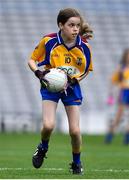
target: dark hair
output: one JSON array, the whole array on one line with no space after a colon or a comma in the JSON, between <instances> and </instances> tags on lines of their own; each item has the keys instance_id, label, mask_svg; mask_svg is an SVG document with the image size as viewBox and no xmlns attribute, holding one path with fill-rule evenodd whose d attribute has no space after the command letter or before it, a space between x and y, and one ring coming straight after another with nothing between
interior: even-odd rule
<instances>
[{"instance_id":1,"label":"dark hair","mask_svg":"<svg viewBox=\"0 0 129 180\"><path fill-rule=\"evenodd\" d=\"M123 69L127 64L127 60L129 52L129 49L125 49L122 56L120 63L120 67L121 65L119 73L119 78L118 76L120 83L123 79Z\"/></svg>"},{"instance_id":2,"label":"dark hair","mask_svg":"<svg viewBox=\"0 0 129 180\"><path fill-rule=\"evenodd\" d=\"M67 9L63 9L59 11L59 13L57 17L57 23L59 26L59 23L62 23L63 25L67 22L69 18L74 17L79 17L81 21L80 35L83 36L88 39L92 37L93 35L93 31L89 25L88 23L85 23L82 17L79 12L75 9L71 8L65 8Z\"/></svg>"},{"instance_id":3,"label":"dark hair","mask_svg":"<svg viewBox=\"0 0 129 180\"><path fill-rule=\"evenodd\" d=\"M127 62L128 55L129 53L129 49L125 49L124 51L120 62L121 66L126 66Z\"/></svg>"}]
</instances>

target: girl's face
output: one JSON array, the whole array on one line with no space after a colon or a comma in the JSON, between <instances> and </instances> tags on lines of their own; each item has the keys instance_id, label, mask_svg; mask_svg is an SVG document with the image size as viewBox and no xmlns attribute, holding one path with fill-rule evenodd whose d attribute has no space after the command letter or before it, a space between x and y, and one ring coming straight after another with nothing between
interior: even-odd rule
<instances>
[{"instance_id":1,"label":"girl's face","mask_svg":"<svg viewBox=\"0 0 129 180\"><path fill-rule=\"evenodd\" d=\"M80 23L80 18L78 17L73 17L69 18L67 22L65 24L59 23L59 29L60 27L62 37L68 41L74 41L79 33L80 29L81 21Z\"/></svg>"}]
</instances>

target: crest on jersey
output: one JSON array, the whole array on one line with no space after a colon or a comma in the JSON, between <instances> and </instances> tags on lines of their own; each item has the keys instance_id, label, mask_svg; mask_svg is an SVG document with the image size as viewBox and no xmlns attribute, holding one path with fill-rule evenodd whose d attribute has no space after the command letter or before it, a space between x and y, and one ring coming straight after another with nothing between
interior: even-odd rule
<instances>
[{"instance_id":1,"label":"crest on jersey","mask_svg":"<svg viewBox=\"0 0 129 180\"><path fill-rule=\"evenodd\" d=\"M78 57L77 56L76 64L79 66L83 65L82 64L82 58Z\"/></svg>"}]
</instances>

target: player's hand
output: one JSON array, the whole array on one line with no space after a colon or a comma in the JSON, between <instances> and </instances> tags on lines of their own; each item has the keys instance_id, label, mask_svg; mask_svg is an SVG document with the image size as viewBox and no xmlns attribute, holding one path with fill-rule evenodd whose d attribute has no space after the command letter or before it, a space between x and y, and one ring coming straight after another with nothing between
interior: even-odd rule
<instances>
[{"instance_id":1,"label":"player's hand","mask_svg":"<svg viewBox=\"0 0 129 180\"><path fill-rule=\"evenodd\" d=\"M48 69L43 71L37 70L34 72L37 78L39 78L40 81L43 80L44 76L51 71Z\"/></svg>"},{"instance_id":2,"label":"player's hand","mask_svg":"<svg viewBox=\"0 0 129 180\"><path fill-rule=\"evenodd\" d=\"M67 76L68 82L68 86L70 86L74 85L78 83L78 80L74 77L75 78L71 78L70 76Z\"/></svg>"},{"instance_id":3,"label":"player's hand","mask_svg":"<svg viewBox=\"0 0 129 180\"><path fill-rule=\"evenodd\" d=\"M46 88L47 88L49 84L47 80L45 79L44 78L45 75L50 72L49 68L48 70L40 71L41 70L36 70L35 73L36 77L39 78L41 85L41 87Z\"/></svg>"},{"instance_id":4,"label":"player's hand","mask_svg":"<svg viewBox=\"0 0 129 180\"><path fill-rule=\"evenodd\" d=\"M107 104L109 105L113 105L114 103L114 97L113 96L109 96L107 100Z\"/></svg>"},{"instance_id":5,"label":"player's hand","mask_svg":"<svg viewBox=\"0 0 129 180\"><path fill-rule=\"evenodd\" d=\"M49 86L49 82L43 78L40 80L41 86L43 88L47 88Z\"/></svg>"}]
</instances>

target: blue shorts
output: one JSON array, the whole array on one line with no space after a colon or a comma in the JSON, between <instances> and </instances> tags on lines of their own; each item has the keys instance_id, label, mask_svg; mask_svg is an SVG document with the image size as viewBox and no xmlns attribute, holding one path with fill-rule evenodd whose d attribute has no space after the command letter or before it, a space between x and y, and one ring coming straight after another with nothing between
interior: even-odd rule
<instances>
[{"instance_id":1,"label":"blue shorts","mask_svg":"<svg viewBox=\"0 0 129 180\"><path fill-rule=\"evenodd\" d=\"M120 92L119 98L119 102L120 104L129 105L129 89L122 89Z\"/></svg>"},{"instance_id":2,"label":"blue shorts","mask_svg":"<svg viewBox=\"0 0 129 180\"><path fill-rule=\"evenodd\" d=\"M71 87L73 88L69 87L68 87L66 91L68 93L62 92L55 92L57 93L53 92L55 93L49 91L45 88L41 88L40 92L42 97L42 100L50 100L58 103L59 100L61 99L61 100L65 106L74 105L81 105L82 103L82 96L81 89L79 84L77 84L73 86Z\"/></svg>"}]
</instances>

